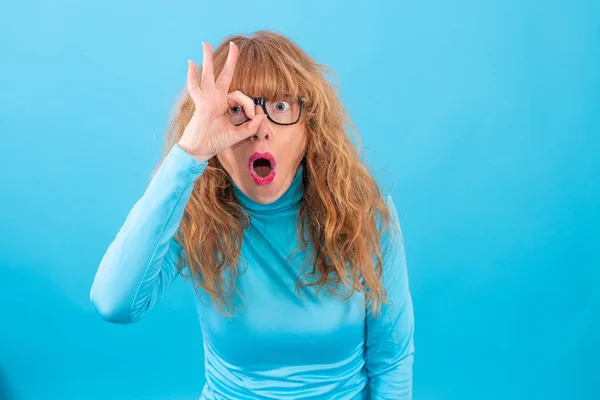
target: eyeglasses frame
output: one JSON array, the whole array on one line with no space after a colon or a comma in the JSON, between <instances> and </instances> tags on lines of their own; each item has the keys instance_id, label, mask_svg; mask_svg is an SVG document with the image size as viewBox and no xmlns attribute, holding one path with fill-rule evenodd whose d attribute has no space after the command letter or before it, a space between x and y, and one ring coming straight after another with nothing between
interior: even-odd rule
<instances>
[{"instance_id":1,"label":"eyeglasses frame","mask_svg":"<svg viewBox=\"0 0 600 400\"><path fill-rule=\"evenodd\" d=\"M289 123L281 123L274 121L268 113L266 106L266 101L267 101L265 97L251 97L255 105L260 105L263 109L264 113L270 121L278 125L288 126L298 123L302 115L303 106L306 101L307 100L298 95L298 102L300 106L300 109L298 117L296 121ZM251 118L247 118L246 120L238 124L232 124L235 126L239 126L252 119Z\"/></svg>"}]
</instances>

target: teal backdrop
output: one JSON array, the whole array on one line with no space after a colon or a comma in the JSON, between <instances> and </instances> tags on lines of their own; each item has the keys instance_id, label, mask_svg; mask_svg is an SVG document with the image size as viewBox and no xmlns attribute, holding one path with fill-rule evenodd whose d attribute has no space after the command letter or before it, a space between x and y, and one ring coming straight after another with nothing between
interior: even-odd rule
<instances>
[{"instance_id":1,"label":"teal backdrop","mask_svg":"<svg viewBox=\"0 0 600 400\"><path fill-rule=\"evenodd\" d=\"M0 7L0 202L0 400L50 399L197 399L204 383L202 342L191 290L180 277L157 308L141 322L123 327L103 322L90 305L89 291L97 266L133 204L141 196L162 153L164 129L177 94L185 85L187 58L202 62L201 40L215 45L229 34L271 29L288 35L320 63L328 65L336 72L341 96L362 136L364 157L384 187L391 189L404 231L416 316L414 396L415 400L600 399L600 177L600 3L596 1L475 1L306 1L300 2L94 1L4 2Z\"/></svg>"}]
</instances>

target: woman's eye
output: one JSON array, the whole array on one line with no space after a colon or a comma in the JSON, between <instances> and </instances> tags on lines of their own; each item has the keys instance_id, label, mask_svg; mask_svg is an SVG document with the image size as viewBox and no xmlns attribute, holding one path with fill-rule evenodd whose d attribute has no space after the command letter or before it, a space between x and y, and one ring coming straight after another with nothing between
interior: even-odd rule
<instances>
[{"instance_id":1,"label":"woman's eye","mask_svg":"<svg viewBox=\"0 0 600 400\"><path fill-rule=\"evenodd\" d=\"M235 106L230 108L230 113L235 115L236 114L240 113L241 111L241 106L237 105Z\"/></svg>"},{"instance_id":2,"label":"woman's eye","mask_svg":"<svg viewBox=\"0 0 600 400\"><path fill-rule=\"evenodd\" d=\"M289 104L285 101L279 101L275 103L274 107L276 111L280 112L285 111L289 108Z\"/></svg>"}]
</instances>

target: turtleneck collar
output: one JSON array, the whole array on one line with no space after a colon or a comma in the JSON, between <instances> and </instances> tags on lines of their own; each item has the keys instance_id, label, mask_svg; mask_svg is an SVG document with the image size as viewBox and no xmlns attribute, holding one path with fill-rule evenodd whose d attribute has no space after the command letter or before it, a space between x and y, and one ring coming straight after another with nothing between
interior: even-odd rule
<instances>
[{"instance_id":1,"label":"turtleneck collar","mask_svg":"<svg viewBox=\"0 0 600 400\"><path fill-rule=\"evenodd\" d=\"M244 193L241 190L232 180L233 188L235 194L243 208L254 213L263 213L272 214L299 208L303 195L304 190L302 180L303 171L304 167L302 162L289 187L284 193L284 194L272 203L266 204L257 203Z\"/></svg>"}]
</instances>

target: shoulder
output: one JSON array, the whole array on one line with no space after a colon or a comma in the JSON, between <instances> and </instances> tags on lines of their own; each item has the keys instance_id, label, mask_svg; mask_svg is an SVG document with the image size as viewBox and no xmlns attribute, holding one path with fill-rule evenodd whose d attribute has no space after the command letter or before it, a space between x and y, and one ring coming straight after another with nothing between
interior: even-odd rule
<instances>
[{"instance_id":1,"label":"shoulder","mask_svg":"<svg viewBox=\"0 0 600 400\"><path fill-rule=\"evenodd\" d=\"M398 229L400 224L395 202L394 201L391 194L385 194L383 197L384 202L388 212L389 212L389 218L388 222L397 224ZM383 223L383 216L379 211L375 217L377 224L377 229L381 230Z\"/></svg>"},{"instance_id":2,"label":"shoulder","mask_svg":"<svg viewBox=\"0 0 600 400\"><path fill-rule=\"evenodd\" d=\"M389 218L384 228L381 233L381 244L384 249L395 249L402 248L404 245L403 235L401 225L396 206L391 194L387 194L385 197L386 206L389 212ZM381 229L382 220L380 219L378 228Z\"/></svg>"}]
</instances>

